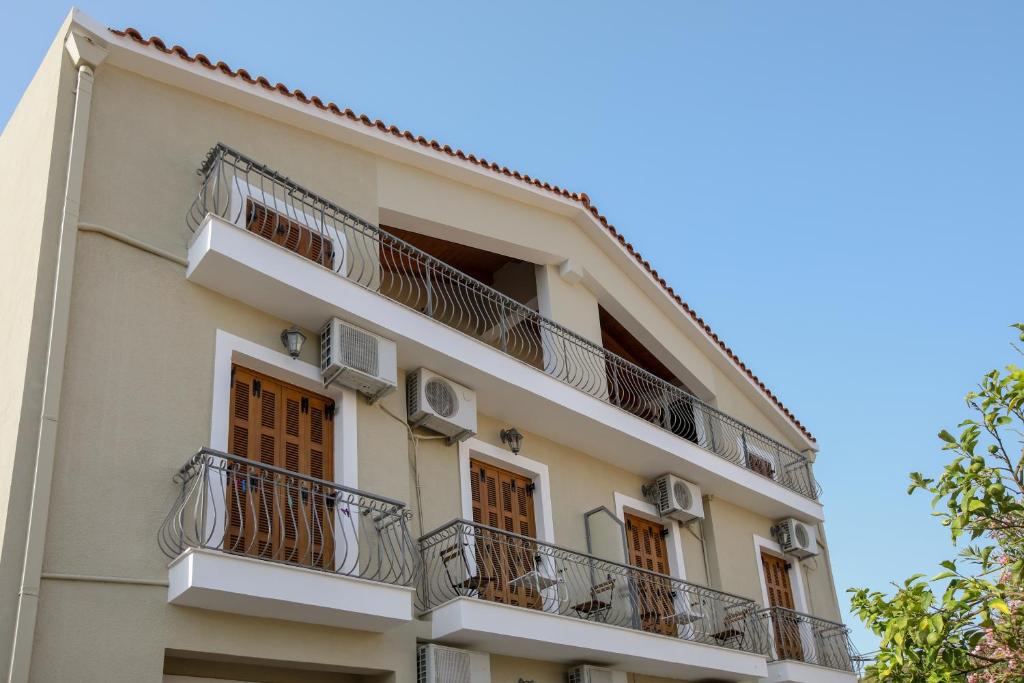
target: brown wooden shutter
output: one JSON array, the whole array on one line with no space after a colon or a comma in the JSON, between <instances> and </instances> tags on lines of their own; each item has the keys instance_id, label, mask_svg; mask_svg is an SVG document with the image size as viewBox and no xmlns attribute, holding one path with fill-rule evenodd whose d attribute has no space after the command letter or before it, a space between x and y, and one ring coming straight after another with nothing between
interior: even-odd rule
<instances>
[{"instance_id":1,"label":"brown wooden shutter","mask_svg":"<svg viewBox=\"0 0 1024 683\"><path fill-rule=\"evenodd\" d=\"M673 591L670 580L637 571L633 578L635 585L642 630L674 636L677 631ZM630 565L666 576L670 573L664 528L661 524L626 513L625 518L629 545Z\"/></svg>"},{"instance_id":2,"label":"brown wooden shutter","mask_svg":"<svg viewBox=\"0 0 1024 683\"><path fill-rule=\"evenodd\" d=\"M535 538L536 532L531 479L476 460L470 460L470 482L474 522L531 538ZM527 582L512 587L509 582L535 569L534 557L536 552L535 544L525 540L480 530L477 534L477 560L480 571L488 577L481 597L498 602L534 608L540 607L540 595Z\"/></svg>"},{"instance_id":3,"label":"brown wooden shutter","mask_svg":"<svg viewBox=\"0 0 1024 683\"><path fill-rule=\"evenodd\" d=\"M310 260L330 268L334 266L334 254L333 245L330 239L307 227L251 199L246 199L246 228L251 231Z\"/></svg>"},{"instance_id":4,"label":"brown wooden shutter","mask_svg":"<svg viewBox=\"0 0 1024 683\"><path fill-rule=\"evenodd\" d=\"M333 487L274 472L255 466L234 468L229 475L226 550L310 566L326 566L333 561ZM333 479L332 415L334 406L331 400L236 365L232 371L233 383L230 413L229 452L253 461L329 482Z\"/></svg>"},{"instance_id":5,"label":"brown wooden shutter","mask_svg":"<svg viewBox=\"0 0 1024 683\"><path fill-rule=\"evenodd\" d=\"M785 559L762 552L761 557L769 606L784 609L772 611L772 629L774 633L776 650L779 658L803 661L803 656L799 620L796 614L784 610L795 610L795 601L789 574L788 563Z\"/></svg>"}]
</instances>

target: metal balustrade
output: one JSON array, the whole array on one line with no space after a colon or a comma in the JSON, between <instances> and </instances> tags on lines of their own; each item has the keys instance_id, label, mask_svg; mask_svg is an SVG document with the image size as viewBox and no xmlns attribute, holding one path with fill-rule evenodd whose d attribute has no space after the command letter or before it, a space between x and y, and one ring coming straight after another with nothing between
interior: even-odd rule
<instances>
[{"instance_id":1,"label":"metal balustrade","mask_svg":"<svg viewBox=\"0 0 1024 683\"><path fill-rule=\"evenodd\" d=\"M787 660L798 661L839 670L859 673L861 659L849 637L849 631L845 625L780 607L761 609L757 614L771 634L771 646L769 657L771 661Z\"/></svg>"},{"instance_id":2,"label":"metal balustrade","mask_svg":"<svg viewBox=\"0 0 1024 683\"><path fill-rule=\"evenodd\" d=\"M417 607L424 613L460 597L491 601L584 620L765 655L769 647L766 622L757 615L758 606L750 600L635 567L606 560L472 522L457 520L421 537L422 575L417 592Z\"/></svg>"},{"instance_id":3,"label":"metal balustrade","mask_svg":"<svg viewBox=\"0 0 1024 683\"><path fill-rule=\"evenodd\" d=\"M544 317L531 308L486 285L306 189L269 168L219 143L211 149L200 169L202 186L186 218L194 232L211 213L276 243L352 281L490 345L594 397L621 408L723 458L773 480L806 497L816 499L819 492L807 457L711 406L661 378Z\"/></svg>"},{"instance_id":4,"label":"metal balustrade","mask_svg":"<svg viewBox=\"0 0 1024 683\"><path fill-rule=\"evenodd\" d=\"M159 531L158 542L163 552L172 559L190 548L208 549L396 585L412 586L417 574L419 554L407 527L409 513L403 503L215 450L203 449L189 460L174 477L181 491Z\"/></svg>"}]
</instances>

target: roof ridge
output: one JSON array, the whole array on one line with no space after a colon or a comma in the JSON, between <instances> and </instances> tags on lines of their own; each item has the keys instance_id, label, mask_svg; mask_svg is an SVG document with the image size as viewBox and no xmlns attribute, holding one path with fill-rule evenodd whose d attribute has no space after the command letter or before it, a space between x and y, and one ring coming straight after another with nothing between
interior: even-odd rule
<instances>
[{"instance_id":1,"label":"roof ridge","mask_svg":"<svg viewBox=\"0 0 1024 683\"><path fill-rule=\"evenodd\" d=\"M200 52L192 55L178 44L168 48L163 40L157 36L146 38L135 28L129 27L122 30L108 28L110 32L120 37L126 37L140 44L152 47L166 54L174 54L186 61L266 89L353 121L459 159L580 203L637 261L691 318L760 389L806 437L816 443L815 437L712 329L708 323L693 310L609 221L600 211L585 192L574 192L464 151L400 128L340 106L332 102L326 103L316 95L308 96L300 89L291 89L279 82L273 85L264 75L252 76L245 68L233 69L223 61L214 62Z\"/></svg>"}]
</instances>

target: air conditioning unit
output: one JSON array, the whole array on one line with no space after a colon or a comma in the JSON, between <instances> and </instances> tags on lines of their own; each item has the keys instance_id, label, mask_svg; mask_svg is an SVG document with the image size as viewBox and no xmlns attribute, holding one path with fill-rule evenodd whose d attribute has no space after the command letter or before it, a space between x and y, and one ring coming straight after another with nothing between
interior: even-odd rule
<instances>
[{"instance_id":1,"label":"air conditioning unit","mask_svg":"<svg viewBox=\"0 0 1024 683\"><path fill-rule=\"evenodd\" d=\"M471 653L467 651L433 644L418 645L417 652L417 677L418 683L472 683L471 670Z\"/></svg>"},{"instance_id":2,"label":"air conditioning unit","mask_svg":"<svg viewBox=\"0 0 1024 683\"><path fill-rule=\"evenodd\" d=\"M777 523L771 530L785 553L801 558L805 558L818 555L819 551L815 527L792 518L787 518Z\"/></svg>"},{"instance_id":3,"label":"air conditioning unit","mask_svg":"<svg viewBox=\"0 0 1024 683\"><path fill-rule=\"evenodd\" d=\"M569 683L617 683L615 679L615 672L609 669L584 664L577 666L571 669L568 677Z\"/></svg>"},{"instance_id":4,"label":"air conditioning unit","mask_svg":"<svg viewBox=\"0 0 1024 683\"><path fill-rule=\"evenodd\" d=\"M474 391L445 378L425 368L421 368L407 374L407 402L409 423L413 426L422 426L449 437L449 442L461 441L476 434L477 426L477 416L476 395Z\"/></svg>"},{"instance_id":5,"label":"air conditioning unit","mask_svg":"<svg viewBox=\"0 0 1024 683\"><path fill-rule=\"evenodd\" d=\"M397 387L397 350L394 342L333 317L324 326L321 332L321 372L324 386L334 383L356 390L365 395L374 402Z\"/></svg>"},{"instance_id":6,"label":"air conditioning unit","mask_svg":"<svg viewBox=\"0 0 1024 683\"><path fill-rule=\"evenodd\" d=\"M684 522L704 516L701 492L698 486L675 476L671 474L665 474L644 488L645 493L653 501L662 517L668 517Z\"/></svg>"}]
</instances>

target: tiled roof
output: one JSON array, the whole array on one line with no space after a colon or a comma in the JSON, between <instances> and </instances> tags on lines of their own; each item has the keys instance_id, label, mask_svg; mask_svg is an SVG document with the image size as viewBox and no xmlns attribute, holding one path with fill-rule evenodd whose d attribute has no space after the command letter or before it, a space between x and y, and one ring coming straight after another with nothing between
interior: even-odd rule
<instances>
[{"instance_id":1,"label":"tiled roof","mask_svg":"<svg viewBox=\"0 0 1024 683\"><path fill-rule=\"evenodd\" d=\"M173 54L190 63L200 65L212 71L217 71L250 84L348 119L449 156L534 186L557 195L580 203L637 261L726 354L800 430L810 441L816 441L812 434L721 339L711 328L674 290L593 204L587 193L570 191L491 161L399 128L347 108L343 109L333 102L326 103L317 96L308 96L299 89L291 89L281 83L273 84L264 76L253 76L243 68L235 70L222 61L214 62L201 53L192 55L180 45L169 47L157 35L145 39L138 30L129 27L123 30L109 29L115 35L128 38L140 44L152 47L166 54Z\"/></svg>"}]
</instances>

